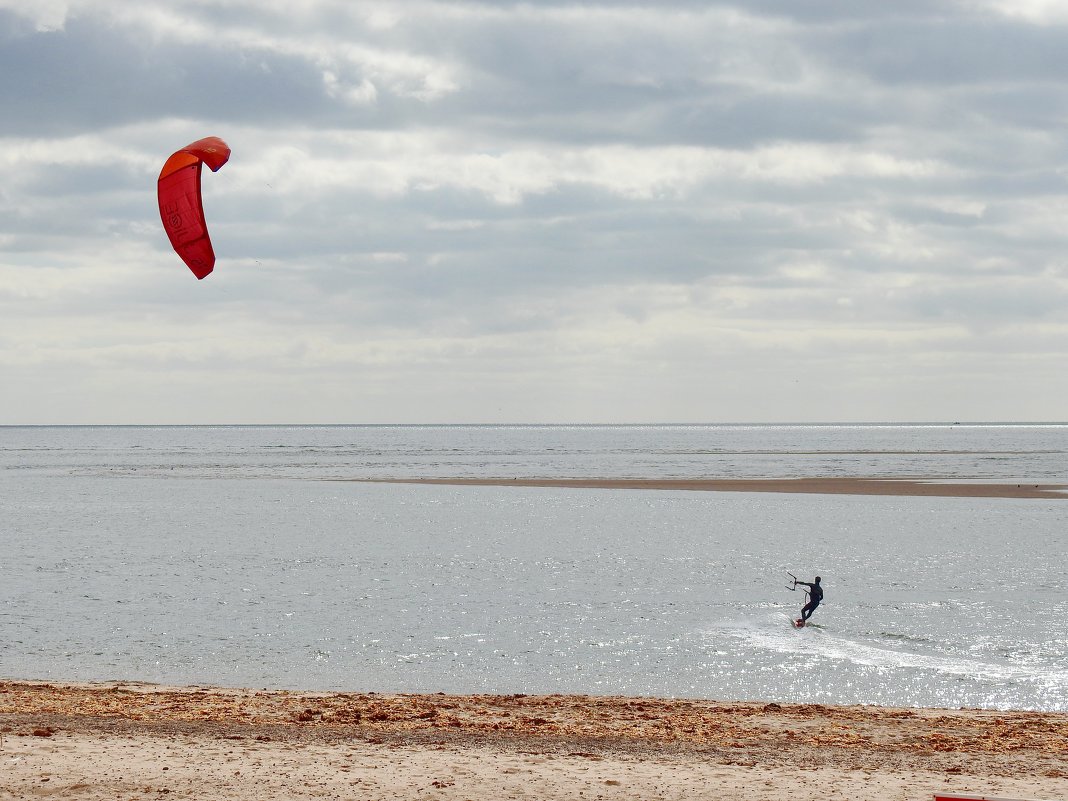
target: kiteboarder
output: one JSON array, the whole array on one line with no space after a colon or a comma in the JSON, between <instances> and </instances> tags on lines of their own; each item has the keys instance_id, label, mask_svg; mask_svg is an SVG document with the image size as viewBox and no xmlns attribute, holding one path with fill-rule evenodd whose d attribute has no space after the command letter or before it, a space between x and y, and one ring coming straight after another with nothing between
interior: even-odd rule
<instances>
[{"instance_id":1,"label":"kiteboarder","mask_svg":"<svg viewBox=\"0 0 1068 801\"><path fill-rule=\"evenodd\" d=\"M802 609L800 621L803 625L810 618L812 614L822 601L824 594L820 584L821 580L821 576L816 576L813 583L798 581L795 578L795 585L800 585L808 587L808 601Z\"/></svg>"}]
</instances>

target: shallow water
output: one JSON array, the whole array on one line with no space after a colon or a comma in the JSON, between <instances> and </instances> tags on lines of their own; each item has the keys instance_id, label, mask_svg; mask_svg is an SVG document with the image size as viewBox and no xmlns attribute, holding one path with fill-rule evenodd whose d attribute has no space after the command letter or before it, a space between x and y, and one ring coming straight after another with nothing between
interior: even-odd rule
<instances>
[{"instance_id":1,"label":"shallow water","mask_svg":"<svg viewBox=\"0 0 1068 801\"><path fill-rule=\"evenodd\" d=\"M0 429L0 538L0 676L79 680L113 679L345 690L480 692L574 692L1068 711L1068 594L1065 589L1068 501L882 497L371 484L318 480L324 475L493 475L506 462L533 475L694 475L698 461L679 467L678 446L632 430L519 429L514 442L507 430L399 429L391 453L389 429L134 429ZM997 430L987 443L978 431L958 461L943 453L951 477L973 477L972 466L998 452L1036 452L1032 460L1009 455L1012 475L1036 481L1066 480L1053 469L1056 437ZM912 453L889 455L884 439L907 440L908 431L860 431L848 447L904 472L931 437L915 438ZM804 597L787 589L786 571L822 575L828 596L807 630L788 625ZM775 454L783 471L803 448L838 470L848 469L813 432L807 445L799 439ZM734 445L728 457L740 475L762 475L745 452L769 449ZM760 429L751 441L764 443L775 434Z\"/></svg>"}]
</instances>

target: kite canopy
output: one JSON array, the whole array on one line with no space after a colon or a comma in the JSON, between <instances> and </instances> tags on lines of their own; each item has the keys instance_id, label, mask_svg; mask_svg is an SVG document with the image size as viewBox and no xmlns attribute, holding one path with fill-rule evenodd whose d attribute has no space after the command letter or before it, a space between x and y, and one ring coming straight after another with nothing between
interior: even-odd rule
<instances>
[{"instance_id":1,"label":"kite canopy","mask_svg":"<svg viewBox=\"0 0 1068 801\"><path fill-rule=\"evenodd\" d=\"M208 233L203 210L201 194L201 168L204 163L215 173L227 162L231 152L226 143L218 137L205 137L175 152L164 164L158 179L158 198L161 218L173 248L198 279L202 279L212 272L215 262L215 256Z\"/></svg>"}]
</instances>

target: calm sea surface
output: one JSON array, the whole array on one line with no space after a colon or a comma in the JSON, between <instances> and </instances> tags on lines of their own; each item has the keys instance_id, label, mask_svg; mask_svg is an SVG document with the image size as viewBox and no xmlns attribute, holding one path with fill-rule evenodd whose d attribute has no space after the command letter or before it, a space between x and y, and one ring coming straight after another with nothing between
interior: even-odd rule
<instances>
[{"instance_id":1,"label":"calm sea surface","mask_svg":"<svg viewBox=\"0 0 1068 801\"><path fill-rule=\"evenodd\" d=\"M169 683L376 691L561 692L1068 711L1068 500L962 499L372 484L338 480L373 477L724 477L885 476L1068 484L1068 425L868 426L0 427L0 677L67 680L131 679ZM790 628L804 595L789 590L785 571L823 578L827 596L810 629Z\"/></svg>"}]
</instances>

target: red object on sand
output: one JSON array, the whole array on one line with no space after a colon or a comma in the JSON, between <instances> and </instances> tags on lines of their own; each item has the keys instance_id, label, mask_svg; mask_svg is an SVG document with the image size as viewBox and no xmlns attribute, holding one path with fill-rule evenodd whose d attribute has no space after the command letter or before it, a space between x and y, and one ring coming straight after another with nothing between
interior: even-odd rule
<instances>
[{"instance_id":1,"label":"red object on sand","mask_svg":"<svg viewBox=\"0 0 1068 801\"><path fill-rule=\"evenodd\" d=\"M967 795L951 794L935 793L933 797L933 801L1040 801L1036 799L1011 799L1007 798L981 795Z\"/></svg>"}]
</instances>

